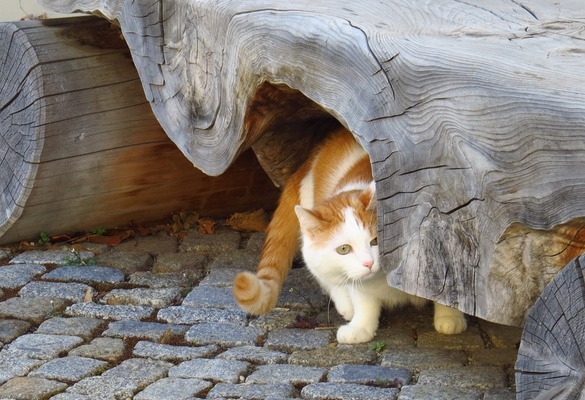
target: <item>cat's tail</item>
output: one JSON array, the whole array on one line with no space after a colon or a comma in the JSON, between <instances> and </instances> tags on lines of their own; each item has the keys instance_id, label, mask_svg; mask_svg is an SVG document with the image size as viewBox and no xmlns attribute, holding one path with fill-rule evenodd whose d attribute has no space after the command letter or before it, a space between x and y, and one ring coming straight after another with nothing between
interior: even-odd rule
<instances>
[{"instance_id":1,"label":"cat's tail","mask_svg":"<svg viewBox=\"0 0 585 400\"><path fill-rule=\"evenodd\" d=\"M256 274L248 272L241 272L235 277L233 289L234 297L241 308L250 314L259 315L267 313L276 306L282 286L291 267L293 259L299 247L300 231L299 223L293 208L300 202L300 183L306 172L306 168L302 168L289 178L281 196L279 204L266 231L266 236Z\"/></svg>"}]
</instances>

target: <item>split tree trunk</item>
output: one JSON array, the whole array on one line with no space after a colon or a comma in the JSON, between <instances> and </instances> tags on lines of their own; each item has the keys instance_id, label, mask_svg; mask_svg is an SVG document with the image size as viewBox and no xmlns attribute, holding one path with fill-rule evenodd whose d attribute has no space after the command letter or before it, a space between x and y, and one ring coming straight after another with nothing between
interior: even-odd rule
<instances>
[{"instance_id":1,"label":"split tree trunk","mask_svg":"<svg viewBox=\"0 0 585 400\"><path fill-rule=\"evenodd\" d=\"M33 21L0 24L0 211L0 244L37 238L40 231L54 234L121 225L135 220L144 222L167 218L172 211L187 208L212 216L224 216L232 212L273 206L278 193L251 153L245 153L227 173L215 179L198 171L181 153L160 127L145 97L128 49L117 28L96 16L55 20Z\"/></svg>"},{"instance_id":2,"label":"split tree trunk","mask_svg":"<svg viewBox=\"0 0 585 400\"><path fill-rule=\"evenodd\" d=\"M496 322L522 325L527 311L546 283L584 247L582 230L585 213L585 39L581 1L549 0L460 2L455 0L415 1L305 1L290 3L271 0L152 0L148 3L126 0L41 0L49 9L64 12L79 10L99 13L118 23L129 45L147 97L166 132L191 162L210 175L222 174L239 153L252 146L275 181L282 182L307 152L308 143L334 118L350 130L370 154L377 187L380 257L392 286L455 307L467 313Z\"/></svg>"}]
</instances>

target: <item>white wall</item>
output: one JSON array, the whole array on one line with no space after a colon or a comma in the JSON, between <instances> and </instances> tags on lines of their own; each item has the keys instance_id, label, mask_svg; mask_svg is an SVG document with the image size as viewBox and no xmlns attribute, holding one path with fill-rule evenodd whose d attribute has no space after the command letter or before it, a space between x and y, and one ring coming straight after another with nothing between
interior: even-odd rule
<instances>
[{"instance_id":1,"label":"white wall","mask_svg":"<svg viewBox=\"0 0 585 400\"><path fill-rule=\"evenodd\" d=\"M54 18L55 17L62 17L68 15L53 13L55 12L49 12L36 3L36 0L0 0L0 22L18 21L25 17L30 15L37 16L41 14L46 13L48 17Z\"/></svg>"}]
</instances>

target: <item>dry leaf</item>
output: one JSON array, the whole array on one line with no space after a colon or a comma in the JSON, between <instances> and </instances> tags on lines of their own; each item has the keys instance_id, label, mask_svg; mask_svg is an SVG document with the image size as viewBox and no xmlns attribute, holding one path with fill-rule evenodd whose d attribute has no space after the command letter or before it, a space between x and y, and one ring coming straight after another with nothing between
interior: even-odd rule
<instances>
[{"instance_id":1,"label":"dry leaf","mask_svg":"<svg viewBox=\"0 0 585 400\"><path fill-rule=\"evenodd\" d=\"M198 231L202 234L214 234L215 232L215 227L216 223L214 220L208 219L199 219L198 221L199 227Z\"/></svg>"},{"instance_id":2,"label":"dry leaf","mask_svg":"<svg viewBox=\"0 0 585 400\"><path fill-rule=\"evenodd\" d=\"M162 336L159 341L160 344L168 344L170 341L172 337L172 331L171 329L167 329Z\"/></svg>"},{"instance_id":3,"label":"dry leaf","mask_svg":"<svg viewBox=\"0 0 585 400\"><path fill-rule=\"evenodd\" d=\"M229 226L233 229L241 231L254 232L261 232L265 230L268 223L266 213L263 209L260 209L255 211L242 213L238 213L232 214L226 223Z\"/></svg>"},{"instance_id":4,"label":"dry leaf","mask_svg":"<svg viewBox=\"0 0 585 400\"><path fill-rule=\"evenodd\" d=\"M82 300L83 303L88 303L93 301L93 297L92 288L88 287Z\"/></svg>"}]
</instances>

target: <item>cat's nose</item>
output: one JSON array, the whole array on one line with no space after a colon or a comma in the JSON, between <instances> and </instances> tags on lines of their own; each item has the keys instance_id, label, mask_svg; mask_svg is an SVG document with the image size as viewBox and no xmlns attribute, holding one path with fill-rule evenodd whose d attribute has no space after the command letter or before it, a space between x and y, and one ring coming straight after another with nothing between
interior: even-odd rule
<instances>
[{"instance_id":1,"label":"cat's nose","mask_svg":"<svg viewBox=\"0 0 585 400\"><path fill-rule=\"evenodd\" d=\"M374 263L374 260L370 259L368 260L363 261L362 265L367 268L371 270Z\"/></svg>"}]
</instances>

